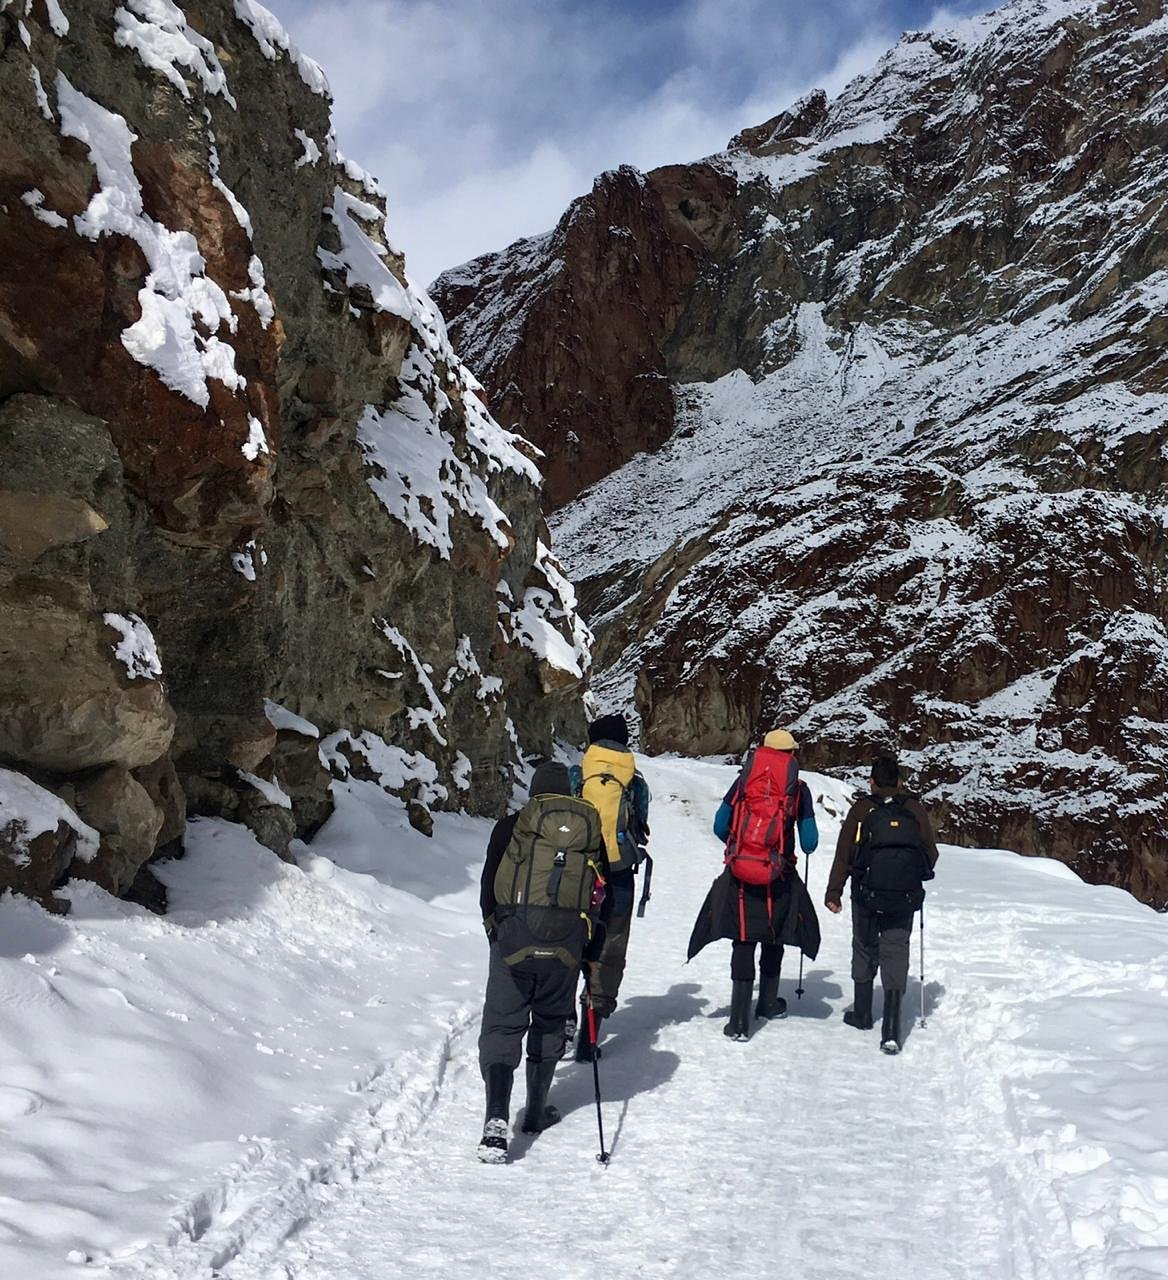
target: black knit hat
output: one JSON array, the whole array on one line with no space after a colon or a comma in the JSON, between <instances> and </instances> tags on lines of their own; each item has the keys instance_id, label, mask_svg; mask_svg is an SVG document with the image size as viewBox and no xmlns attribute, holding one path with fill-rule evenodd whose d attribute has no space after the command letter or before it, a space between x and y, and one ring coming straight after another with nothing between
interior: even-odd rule
<instances>
[{"instance_id":1,"label":"black knit hat","mask_svg":"<svg viewBox=\"0 0 1168 1280\"><path fill-rule=\"evenodd\" d=\"M588 732L589 743L594 743L602 739L616 742L627 747L629 739L629 732L627 723L623 714L615 713L597 718L589 725Z\"/></svg>"},{"instance_id":2,"label":"black knit hat","mask_svg":"<svg viewBox=\"0 0 1168 1280\"><path fill-rule=\"evenodd\" d=\"M535 768L529 789L529 796L556 794L556 795L571 795L571 786L568 768L565 764L555 761L542 761Z\"/></svg>"}]
</instances>

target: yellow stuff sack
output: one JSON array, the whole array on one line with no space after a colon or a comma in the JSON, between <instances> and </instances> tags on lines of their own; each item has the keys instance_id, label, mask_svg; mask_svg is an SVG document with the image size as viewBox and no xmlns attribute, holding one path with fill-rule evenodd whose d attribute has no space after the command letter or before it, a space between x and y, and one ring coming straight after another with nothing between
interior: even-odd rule
<instances>
[{"instance_id":1,"label":"yellow stuff sack","mask_svg":"<svg viewBox=\"0 0 1168 1280\"><path fill-rule=\"evenodd\" d=\"M585 750L581 766L581 796L599 811L604 842L610 871L617 871L636 866L639 860L639 851L630 829L632 810L628 789L635 773L635 761L632 752L594 743Z\"/></svg>"}]
</instances>

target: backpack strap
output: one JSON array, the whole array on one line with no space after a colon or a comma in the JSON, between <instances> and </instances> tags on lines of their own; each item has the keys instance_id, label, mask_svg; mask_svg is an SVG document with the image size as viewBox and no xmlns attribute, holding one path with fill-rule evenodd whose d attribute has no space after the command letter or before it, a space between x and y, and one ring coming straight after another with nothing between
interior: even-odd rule
<instances>
[{"instance_id":1,"label":"backpack strap","mask_svg":"<svg viewBox=\"0 0 1168 1280\"><path fill-rule=\"evenodd\" d=\"M547 891L549 899L554 902L557 898L566 862L566 850L558 849L553 864L553 869L548 881Z\"/></svg>"}]
</instances>

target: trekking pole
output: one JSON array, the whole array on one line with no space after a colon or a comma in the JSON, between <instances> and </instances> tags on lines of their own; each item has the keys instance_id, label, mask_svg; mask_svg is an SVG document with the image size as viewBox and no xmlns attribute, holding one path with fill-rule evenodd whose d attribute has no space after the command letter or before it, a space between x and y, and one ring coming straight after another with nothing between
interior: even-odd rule
<instances>
[{"instance_id":1,"label":"trekking pole","mask_svg":"<svg viewBox=\"0 0 1168 1280\"><path fill-rule=\"evenodd\" d=\"M925 928L924 905L922 901L920 909L920 998L921 1008L920 1025L923 1030L927 1027L924 952L924 936Z\"/></svg>"},{"instance_id":2,"label":"trekking pole","mask_svg":"<svg viewBox=\"0 0 1168 1280\"><path fill-rule=\"evenodd\" d=\"M800 949L799 978L796 993L797 998L801 1000L805 990L803 984L804 954ZM809 853L805 852L805 867L804 884L807 884L809 873Z\"/></svg>"},{"instance_id":3,"label":"trekking pole","mask_svg":"<svg viewBox=\"0 0 1168 1280\"><path fill-rule=\"evenodd\" d=\"M596 1158L598 1162L605 1165L609 1162L610 1156L605 1147L601 1103L597 1048L597 1036L596 1021L593 1001L590 990L587 1005L587 1019L592 1061L600 1147L600 1151Z\"/></svg>"}]
</instances>

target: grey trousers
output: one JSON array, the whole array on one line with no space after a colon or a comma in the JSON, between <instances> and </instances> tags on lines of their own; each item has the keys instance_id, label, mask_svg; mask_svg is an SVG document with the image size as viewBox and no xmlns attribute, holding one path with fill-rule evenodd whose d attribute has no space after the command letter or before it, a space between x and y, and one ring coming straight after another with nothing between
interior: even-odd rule
<instances>
[{"instance_id":1,"label":"grey trousers","mask_svg":"<svg viewBox=\"0 0 1168 1280\"><path fill-rule=\"evenodd\" d=\"M885 992L906 990L910 960L910 939L913 922L913 912L879 913L864 906L852 893L853 946L852 973L853 981L860 983L872 982L879 971L882 986Z\"/></svg>"},{"instance_id":2,"label":"grey trousers","mask_svg":"<svg viewBox=\"0 0 1168 1280\"><path fill-rule=\"evenodd\" d=\"M631 910L626 914L612 917L607 926L605 940L599 958L590 965L589 987L596 1015L603 1018L611 1016L617 1005L617 997L625 969L633 914Z\"/></svg>"},{"instance_id":3,"label":"grey trousers","mask_svg":"<svg viewBox=\"0 0 1168 1280\"><path fill-rule=\"evenodd\" d=\"M509 967L503 959L499 943L493 943L490 949L490 959L479 1043L480 1068L485 1072L490 1065L500 1064L515 1068L519 1065L526 1035L528 1060L536 1061L559 1059L563 1051L566 1017L573 1004L578 970L554 959L531 959Z\"/></svg>"}]
</instances>

